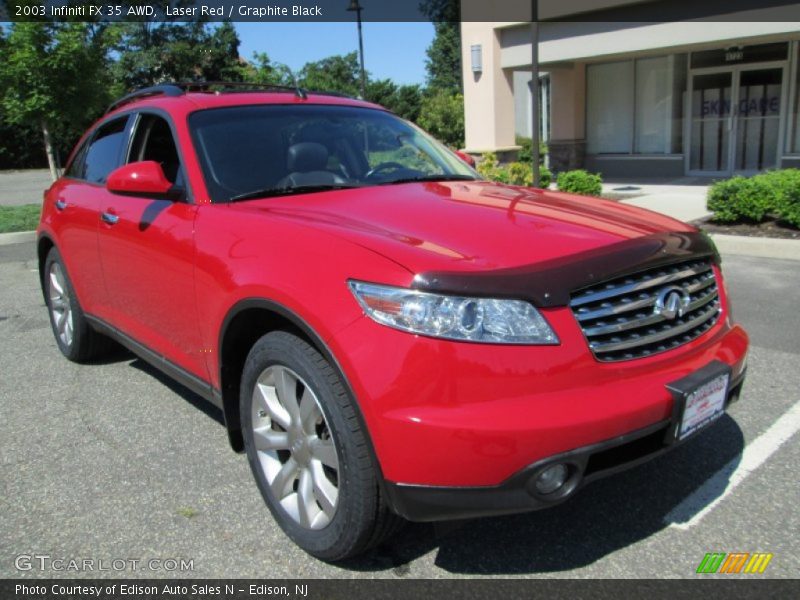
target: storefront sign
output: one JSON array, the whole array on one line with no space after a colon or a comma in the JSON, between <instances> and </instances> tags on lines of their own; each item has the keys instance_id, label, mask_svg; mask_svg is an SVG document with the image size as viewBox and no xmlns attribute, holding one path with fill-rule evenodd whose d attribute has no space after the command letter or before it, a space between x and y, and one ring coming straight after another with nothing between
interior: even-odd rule
<instances>
[{"instance_id":1,"label":"storefront sign","mask_svg":"<svg viewBox=\"0 0 800 600\"><path fill-rule=\"evenodd\" d=\"M780 110L780 96L772 96L748 99L744 98L738 104L737 115L746 117L749 116L763 116L778 115ZM731 107L731 100L706 100L702 102L701 113L701 117L725 117L730 115Z\"/></svg>"}]
</instances>

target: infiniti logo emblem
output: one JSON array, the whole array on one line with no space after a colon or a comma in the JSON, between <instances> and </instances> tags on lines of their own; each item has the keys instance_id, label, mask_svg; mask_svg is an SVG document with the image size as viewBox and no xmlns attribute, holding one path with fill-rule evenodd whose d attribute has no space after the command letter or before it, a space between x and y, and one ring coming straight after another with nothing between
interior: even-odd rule
<instances>
[{"instance_id":1,"label":"infiniti logo emblem","mask_svg":"<svg viewBox=\"0 0 800 600\"><path fill-rule=\"evenodd\" d=\"M662 316L666 320L672 320L683 316L691 301L688 293L681 286L671 286L661 289L658 293L654 309L654 314Z\"/></svg>"}]
</instances>

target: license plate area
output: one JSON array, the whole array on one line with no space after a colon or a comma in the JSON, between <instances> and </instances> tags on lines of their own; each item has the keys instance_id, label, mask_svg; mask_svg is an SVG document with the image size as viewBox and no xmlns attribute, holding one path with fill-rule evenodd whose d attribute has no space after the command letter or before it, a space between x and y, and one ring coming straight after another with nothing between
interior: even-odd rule
<instances>
[{"instance_id":1,"label":"license plate area","mask_svg":"<svg viewBox=\"0 0 800 600\"><path fill-rule=\"evenodd\" d=\"M668 384L668 388L672 394L675 402L673 412L673 426L670 430L670 442L682 441L694 433L710 424L724 414L731 376L731 370L729 366L719 361L715 361L707 366L678 381Z\"/></svg>"}]
</instances>

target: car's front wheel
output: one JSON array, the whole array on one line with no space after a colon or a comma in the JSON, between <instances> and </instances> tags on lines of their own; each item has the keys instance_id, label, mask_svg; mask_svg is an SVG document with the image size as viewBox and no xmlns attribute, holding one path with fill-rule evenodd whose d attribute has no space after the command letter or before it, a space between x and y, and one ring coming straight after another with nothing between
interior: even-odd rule
<instances>
[{"instance_id":1,"label":"car's front wheel","mask_svg":"<svg viewBox=\"0 0 800 600\"><path fill-rule=\"evenodd\" d=\"M353 405L336 372L321 354L303 339L289 333L280 331L266 334L254 345L247 358L242 378L240 408L247 456L259 488L270 510L286 534L307 552L323 560L336 561L359 554L378 542L394 530L399 521L384 505L376 472L366 439Z\"/></svg>"},{"instance_id":2,"label":"car's front wheel","mask_svg":"<svg viewBox=\"0 0 800 600\"><path fill-rule=\"evenodd\" d=\"M53 247L47 255L44 266L43 281L46 302L54 335L59 349L65 357L72 361L81 362L100 357L114 345L110 339L95 331L88 322L79 303L59 252Z\"/></svg>"}]
</instances>

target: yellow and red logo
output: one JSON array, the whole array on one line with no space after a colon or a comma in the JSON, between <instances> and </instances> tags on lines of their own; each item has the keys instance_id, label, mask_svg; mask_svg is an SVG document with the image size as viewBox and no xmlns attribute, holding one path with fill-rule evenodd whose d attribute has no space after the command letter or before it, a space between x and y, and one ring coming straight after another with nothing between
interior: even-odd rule
<instances>
[{"instance_id":1,"label":"yellow and red logo","mask_svg":"<svg viewBox=\"0 0 800 600\"><path fill-rule=\"evenodd\" d=\"M699 574L710 574L714 573L731 574L760 574L764 572L773 557L773 553L706 553L696 571Z\"/></svg>"}]
</instances>

